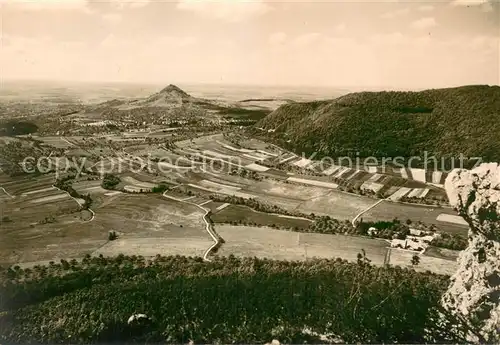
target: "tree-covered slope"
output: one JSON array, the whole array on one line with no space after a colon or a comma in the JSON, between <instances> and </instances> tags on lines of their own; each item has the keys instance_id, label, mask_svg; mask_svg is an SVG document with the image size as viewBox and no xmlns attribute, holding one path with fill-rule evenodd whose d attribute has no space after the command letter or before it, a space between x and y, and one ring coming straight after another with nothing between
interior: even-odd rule
<instances>
[{"instance_id":1,"label":"tree-covered slope","mask_svg":"<svg viewBox=\"0 0 500 345\"><path fill-rule=\"evenodd\" d=\"M153 342L186 343L191 339L196 343L264 343L274 338L289 343L320 343L320 338L307 335L308 330L321 334L333 334L348 342L388 342L461 341L446 327L437 327L439 299L448 284L448 277L394 267L382 268L371 266L362 258L358 264L337 260L314 260L306 262L286 262L252 258L240 259L232 257L215 259L211 262L203 262L201 258L160 257L148 262L141 257L118 257L112 258L86 258L82 263L68 262L28 270L12 269L1 273L0 300L0 341L11 343L88 343L132 340ZM145 314L152 320L148 326L137 329L127 325L128 317L137 313Z\"/></svg>"},{"instance_id":2,"label":"tree-covered slope","mask_svg":"<svg viewBox=\"0 0 500 345\"><path fill-rule=\"evenodd\" d=\"M320 154L334 156L360 153L359 156L400 156L409 157L415 155L422 156L425 150L439 157L458 157L461 153L468 157L480 156L484 159L500 161L500 87L479 85L453 88L428 90L417 92L363 92L350 94L331 100L306 103L293 103L284 105L256 124L255 131L282 142L287 147L296 151L311 153L316 151Z\"/></svg>"}]
</instances>

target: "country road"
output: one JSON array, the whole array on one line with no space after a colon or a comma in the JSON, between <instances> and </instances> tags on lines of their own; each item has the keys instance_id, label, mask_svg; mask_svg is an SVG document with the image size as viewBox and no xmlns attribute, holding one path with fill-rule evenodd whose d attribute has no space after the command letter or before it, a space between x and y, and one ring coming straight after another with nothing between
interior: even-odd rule
<instances>
[{"instance_id":1,"label":"country road","mask_svg":"<svg viewBox=\"0 0 500 345\"><path fill-rule=\"evenodd\" d=\"M215 243L209 247L205 252L202 259L208 262L212 261L208 258L208 256L213 249L214 248L220 243L220 239L216 236L215 232L212 228L212 226L209 220L208 219L208 215L210 212L210 210L199 205L185 200L186 199L180 199L170 196L166 195L167 192L163 192L163 196L169 199L188 204L195 206L205 212L202 218L205 224L206 231L207 231Z\"/></svg>"},{"instance_id":2,"label":"country road","mask_svg":"<svg viewBox=\"0 0 500 345\"><path fill-rule=\"evenodd\" d=\"M57 187L54 185L51 186L65 193L71 198L81 207L82 207L82 205L77 199L70 195L70 193ZM94 220L95 216L95 212L89 208L86 209L90 212L91 212L92 216L90 220L86 221L89 222L90 222Z\"/></svg>"},{"instance_id":3,"label":"country road","mask_svg":"<svg viewBox=\"0 0 500 345\"><path fill-rule=\"evenodd\" d=\"M359 213L353 218L352 223L353 226L356 227L356 222L359 217L370 210L375 207L379 204L385 200L386 199L382 199L378 201L364 210Z\"/></svg>"}]
</instances>

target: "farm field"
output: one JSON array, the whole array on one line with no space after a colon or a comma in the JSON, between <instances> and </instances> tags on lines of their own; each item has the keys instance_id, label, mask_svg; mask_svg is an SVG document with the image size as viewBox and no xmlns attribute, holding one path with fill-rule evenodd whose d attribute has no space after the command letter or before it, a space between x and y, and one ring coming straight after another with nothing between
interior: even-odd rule
<instances>
[{"instance_id":1,"label":"farm field","mask_svg":"<svg viewBox=\"0 0 500 345\"><path fill-rule=\"evenodd\" d=\"M216 230L225 240L224 245L218 250L218 255L252 256L282 260L307 260L315 258L341 258L353 262L357 262L357 255L364 250L368 259L374 264L380 266L386 263L406 267L412 267L420 271L429 271L440 274L453 274L457 267L456 263L449 259L445 259L432 256L420 255L421 262L418 266L411 266L411 259L415 252L388 248L388 242L383 240L349 236L309 233L303 233L273 229L265 227L222 225L217 225Z\"/></svg>"},{"instance_id":2,"label":"farm field","mask_svg":"<svg viewBox=\"0 0 500 345\"><path fill-rule=\"evenodd\" d=\"M6 192L2 189L0 189L0 201L5 200L10 200L12 197Z\"/></svg>"},{"instance_id":3,"label":"farm field","mask_svg":"<svg viewBox=\"0 0 500 345\"><path fill-rule=\"evenodd\" d=\"M213 242L205 229L201 210L196 207L173 201L158 195L139 195L119 194L106 198L94 209L95 217L92 221L88 211L81 211L68 214L57 215L67 206L68 211L79 209L77 203L62 192L65 198L32 204L30 195L2 203L2 216L8 216L11 221L2 225L0 232L3 241L0 245L0 263L31 262L64 258L77 258L93 253L108 242L108 231L113 230L119 234L120 243L126 243L119 250L125 254L134 255L137 248L148 248L147 243L165 243L162 253L181 254L184 247L186 255L201 255ZM99 252L113 254L117 249L117 244L110 243ZM30 225L41 221L47 216L52 214L56 215L50 223ZM41 191L34 200L45 198ZM29 204L29 212L25 209Z\"/></svg>"},{"instance_id":4,"label":"farm field","mask_svg":"<svg viewBox=\"0 0 500 345\"><path fill-rule=\"evenodd\" d=\"M357 166L356 168L339 165L332 165L326 162L312 160L281 150L282 155L278 157L267 155L265 161L269 164L279 163L295 169L304 169L323 174L324 176L307 175L303 178L307 180L328 182L333 184L328 185L310 181L302 182L314 185L321 185L335 188L336 183L342 184L349 188L370 190L375 193L379 193L385 197L389 197L402 187L407 188L400 191L401 196L407 193L416 198L426 200L431 204L438 199L445 203L447 199L442 185L446 174L436 171L426 171L422 169L389 169L385 170L377 166ZM253 139L240 141L245 147L245 152L256 151L258 147L266 146L269 152L269 145ZM301 179L300 174L290 173L290 175L296 175L292 179ZM400 195L396 194L393 199L398 202ZM277 175L272 177L281 178ZM424 191L424 193L416 193Z\"/></svg>"},{"instance_id":5,"label":"farm field","mask_svg":"<svg viewBox=\"0 0 500 345\"><path fill-rule=\"evenodd\" d=\"M360 212L374 204L377 200L370 198L333 190L330 188L306 185L299 185L271 180L265 180L252 183L237 190L231 186L223 187L215 185L208 185L202 182L197 183L198 188L204 188L208 191L218 192L229 195L235 195L245 197L252 197L262 202L279 206L287 210L292 211L296 210L305 213L314 213L320 215L328 215L341 220L351 219ZM226 178L221 174L221 179ZM209 175L208 178L214 181Z\"/></svg>"},{"instance_id":6,"label":"farm field","mask_svg":"<svg viewBox=\"0 0 500 345\"><path fill-rule=\"evenodd\" d=\"M133 238L126 238L120 239L107 243L92 253L92 255L115 256L120 254L129 255L141 255L145 257L153 257L158 254L167 255L197 256L201 257L204 253L213 243L209 238L205 239L201 238L193 238L187 239L182 237L155 237Z\"/></svg>"},{"instance_id":7,"label":"farm field","mask_svg":"<svg viewBox=\"0 0 500 345\"><path fill-rule=\"evenodd\" d=\"M390 248L390 257L389 264L404 267L412 268L418 271L429 271L441 274L452 275L457 271L458 265L455 261L447 259L440 258L433 256L423 255L419 255L420 259L420 263L416 266L414 266L410 263L412 258L415 253L411 251L400 249Z\"/></svg>"},{"instance_id":8,"label":"farm field","mask_svg":"<svg viewBox=\"0 0 500 345\"><path fill-rule=\"evenodd\" d=\"M72 199L67 193L52 187L46 187L35 190L20 188L21 191L26 190L25 194L10 194L14 197L3 198L1 209L2 217L7 217L11 220L6 224L2 224L2 229L11 228L21 228L35 224L42 221L47 217L55 217L62 214L71 213L78 210L79 206L76 200Z\"/></svg>"},{"instance_id":9,"label":"farm field","mask_svg":"<svg viewBox=\"0 0 500 345\"><path fill-rule=\"evenodd\" d=\"M251 138L247 138L241 142L241 145L255 150L259 150L275 154L279 154L283 152L285 151L273 145L269 145L269 144L257 139ZM233 145L235 144L231 144L229 145Z\"/></svg>"},{"instance_id":10,"label":"farm field","mask_svg":"<svg viewBox=\"0 0 500 345\"><path fill-rule=\"evenodd\" d=\"M0 227L0 262L7 263L47 260L51 260L55 258L69 258L80 257L82 253L89 253L98 245L104 243L106 236L95 236L92 228L87 228L88 221L90 216L88 211L80 211L77 203L65 194L60 194L66 196L65 198L32 204L29 197L15 199L11 202L2 203L2 217L8 217L10 221L2 223Z\"/></svg>"},{"instance_id":11,"label":"farm field","mask_svg":"<svg viewBox=\"0 0 500 345\"><path fill-rule=\"evenodd\" d=\"M281 197L289 198L304 201L309 199L318 197L329 193L330 189L313 186L309 186L297 185L270 180L266 180L254 183L246 188L246 190L259 194Z\"/></svg>"},{"instance_id":12,"label":"farm field","mask_svg":"<svg viewBox=\"0 0 500 345\"><path fill-rule=\"evenodd\" d=\"M351 261L356 261L358 253L364 249L368 258L376 265L383 265L387 249L387 242L383 241L340 235L315 234L286 231L262 227L219 225L215 229L226 241L218 251L219 255L253 256L270 258L280 260L304 260L316 258L342 258Z\"/></svg>"},{"instance_id":13,"label":"farm field","mask_svg":"<svg viewBox=\"0 0 500 345\"><path fill-rule=\"evenodd\" d=\"M310 220L270 214L256 211L246 206L240 205L228 205L228 206L212 215L210 218L216 223L225 223L234 222L250 224L256 223L259 226L269 226L273 225L292 229L295 227L302 228L306 228L311 224Z\"/></svg>"},{"instance_id":14,"label":"farm field","mask_svg":"<svg viewBox=\"0 0 500 345\"><path fill-rule=\"evenodd\" d=\"M225 241L216 254L226 256L231 254L242 257L250 257L269 258L279 260L306 260L306 253L304 246L298 245L300 233L256 227L244 226L218 225L215 230Z\"/></svg>"},{"instance_id":15,"label":"farm field","mask_svg":"<svg viewBox=\"0 0 500 345\"><path fill-rule=\"evenodd\" d=\"M199 180L207 180L222 184L230 185L236 187L247 188L247 187L256 183L256 181L245 178L235 175L223 174L219 174L208 171L203 171L199 173L195 173L191 174L192 178Z\"/></svg>"},{"instance_id":16,"label":"farm field","mask_svg":"<svg viewBox=\"0 0 500 345\"><path fill-rule=\"evenodd\" d=\"M241 192L232 188L209 187L205 187L199 184L188 183L185 187L188 191L191 191L195 193L217 194L221 194L231 196L235 196L247 199L250 198L255 198L256 196L252 194Z\"/></svg>"},{"instance_id":17,"label":"farm field","mask_svg":"<svg viewBox=\"0 0 500 345\"><path fill-rule=\"evenodd\" d=\"M358 254L364 249L367 257L374 265L383 265L386 256L388 243L383 240L341 235L335 235L311 233L302 233L299 237L299 244L304 245L307 258L317 257L318 258L331 258L340 257L347 260L355 262Z\"/></svg>"},{"instance_id":18,"label":"farm field","mask_svg":"<svg viewBox=\"0 0 500 345\"><path fill-rule=\"evenodd\" d=\"M102 180L92 180L90 181L80 181L72 184L72 186L77 192L81 194L100 195L109 192L109 190L107 190L101 187Z\"/></svg>"},{"instance_id":19,"label":"farm field","mask_svg":"<svg viewBox=\"0 0 500 345\"><path fill-rule=\"evenodd\" d=\"M56 148L60 148L64 149L71 148L77 146L68 139L64 137L54 136L55 137L49 136L40 137L36 136L33 136L33 139L39 140L46 144L47 144Z\"/></svg>"},{"instance_id":20,"label":"farm field","mask_svg":"<svg viewBox=\"0 0 500 345\"><path fill-rule=\"evenodd\" d=\"M125 176L121 178L122 182L125 186L126 189L129 186L133 188L142 189L142 188L146 189L150 189L156 186L156 184L150 182L146 182L138 180L135 178L131 176Z\"/></svg>"},{"instance_id":21,"label":"farm field","mask_svg":"<svg viewBox=\"0 0 500 345\"><path fill-rule=\"evenodd\" d=\"M467 226L445 222L439 221L437 219L440 214L447 214L457 216L454 210L450 208L443 208L419 205L413 205L397 203L393 203L388 201L384 201L367 212L362 216L363 220L391 220L396 217L402 221L409 219L416 221L421 221L428 224L435 224L442 231L467 235L468 230Z\"/></svg>"},{"instance_id":22,"label":"farm field","mask_svg":"<svg viewBox=\"0 0 500 345\"><path fill-rule=\"evenodd\" d=\"M460 253L460 251L452 250L431 246L429 246L423 255L427 256L434 257L451 261L456 262Z\"/></svg>"},{"instance_id":23,"label":"farm field","mask_svg":"<svg viewBox=\"0 0 500 345\"><path fill-rule=\"evenodd\" d=\"M212 213L219 211L219 208L226 204L225 203L219 202L209 201L209 202L202 205L203 207L208 209L211 210Z\"/></svg>"},{"instance_id":24,"label":"farm field","mask_svg":"<svg viewBox=\"0 0 500 345\"><path fill-rule=\"evenodd\" d=\"M36 176L32 175L22 178L14 178L9 181L3 182L0 185L2 187L10 194L14 196L22 194L31 191L44 189L52 186L56 179L56 174L47 174L45 175L40 175Z\"/></svg>"},{"instance_id":25,"label":"farm field","mask_svg":"<svg viewBox=\"0 0 500 345\"><path fill-rule=\"evenodd\" d=\"M326 195L322 195L305 201L298 206L297 209L305 213L314 213L318 215L327 215L340 220L351 220L360 212L365 210L377 202L377 200L371 198L330 190Z\"/></svg>"},{"instance_id":26,"label":"farm field","mask_svg":"<svg viewBox=\"0 0 500 345\"><path fill-rule=\"evenodd\" d=\"M168 236L190 238L211 238L206 231L202 217L203 213L199 208L169 199L157 194L122 194L109 198L98 208L94 210L96 213L96 218L93 223L106 231L113 230L123 235L160 236Z\"/></svg>"}]
</instances>

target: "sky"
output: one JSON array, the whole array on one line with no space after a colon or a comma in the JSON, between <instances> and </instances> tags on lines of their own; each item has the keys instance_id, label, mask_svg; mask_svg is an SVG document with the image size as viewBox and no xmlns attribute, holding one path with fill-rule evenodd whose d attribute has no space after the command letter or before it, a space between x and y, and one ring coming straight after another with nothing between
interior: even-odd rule
<instances>
[{"instance_id":1,"label":"sky","mask_svg":"<svg viewBox=\"0 0 500 345\"><path fill-rule=\"evenodd\" d=\"M0 77L4 80L38 80L151 83L198 83L338 87L385 87L413 89L456 86L470 84L500 84L500 0L473 0L401 1L395 0L363 1L307 1L221 0L217 1L185 0L170 1L148 0L121 1L57 0L0 0L1 41L0 52Z\"/></svg>"}]
</instances>

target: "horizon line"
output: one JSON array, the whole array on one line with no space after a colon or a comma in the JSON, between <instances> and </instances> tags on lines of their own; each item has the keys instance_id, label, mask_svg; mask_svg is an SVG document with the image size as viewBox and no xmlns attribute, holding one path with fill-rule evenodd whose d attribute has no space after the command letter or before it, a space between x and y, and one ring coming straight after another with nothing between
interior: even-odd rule
<instances>
[{"instance_id":1,"label":"horizon line","mask_svg":"<svg viewBox=\"0 0 500 345\"><path fill-rule=\"evenodd\" d=\"M382 91L387 89L411 91L412 90L418 91L423 90L453 88L467 86L500 86L500 83L496 84L481 83L467 84L459 84L443 86L417 86L413 87L407 86L383 85L322 85L300 84L278 84L260 83L208 82L178 81L168 81L164 82L156 81L142 81L106 80L76 80L58 79L36 78L32 79L22 78L4 78L0 78L0 85L7 83L20 83L24 82L41 83L68 84L116 84L127 85L150 86L158 87L173 84L173 85L200 86L225 86L248 87L280 88L305 88L328 89L336 89L342 91L360 90L365 89Z\"/></svg>"}]
</instances>

